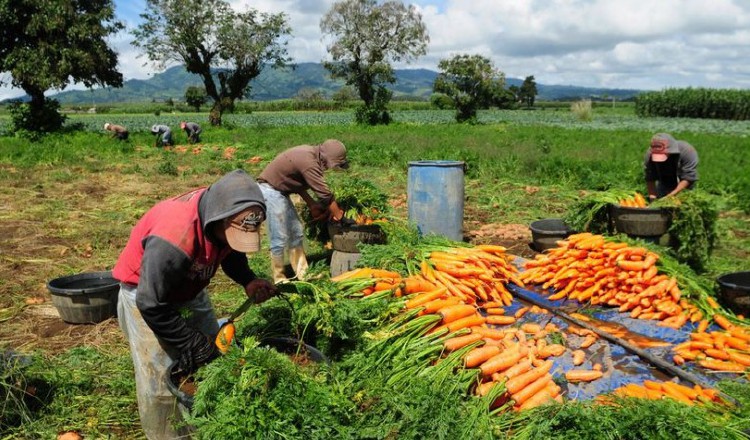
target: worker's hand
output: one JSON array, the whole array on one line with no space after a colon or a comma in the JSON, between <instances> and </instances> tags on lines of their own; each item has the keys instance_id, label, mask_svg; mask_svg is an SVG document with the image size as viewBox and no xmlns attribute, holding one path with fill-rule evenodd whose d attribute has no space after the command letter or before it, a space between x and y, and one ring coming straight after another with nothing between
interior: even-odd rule
<instances>
[{"instance_id":1,"label":"worker's hand","mask_svg":"<svg viewBox=\"0 0 750 440\"><path fill-rule=\"evenodd\" d=\"M657 199L657 195L653 194L649 194L648 198L649 204Z\"/></svg>"},{"instance_id":2,"label":"worker's hand","mask_svg":"<svg viewBox=\"0 0 750 440\"><path fill-rule=\"evenodd\" d=\"M329 217L330 220L336 222L340 222L344 216L344 212L339 206L335 200L329 204L328 211L330 212Z\"/></svg>"},{"instance_id":3,"label":"worker's hand","mask_svg":"<svg viewBox=\"0 0 750 440\"><path fill-rule=\"evenodd\" d=\"M310 209L313 220L319 221L329 218L330 214L327 208L318 203L316 203L312 205L311 204Z\"/></svg>"},{"instance_id":4,"label":"worker's hand","mask_svg":"<svg viewBox=\"0 0 750 440\"><path fill-rule=\"evenodd\" d=\"M251 298L254 298L256 305L263 302L278 294L278 288L273 284L267 280L258 278L251 281L245 287L246 295Z\"/></svg>"},{"instance_id":5,"label":"worker's hand","mask_svg":"<svg viewBox=\"0 0 750 440\"><path fill-rule=\"evenodd\" d=\"M197 331L195 331L191 339L180 352L178 361L178 365L181 370L187 373L192 373L202 365L207 363L219 356L219 352L213 341L205 335Z\"/></svg>"}]
</instances>

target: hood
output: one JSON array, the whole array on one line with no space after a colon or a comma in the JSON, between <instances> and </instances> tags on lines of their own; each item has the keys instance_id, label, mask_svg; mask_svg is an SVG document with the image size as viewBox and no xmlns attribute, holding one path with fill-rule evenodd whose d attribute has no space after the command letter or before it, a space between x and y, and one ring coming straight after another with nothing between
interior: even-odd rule
<instances>
[{"instance_id":1,"label":"hood","mask_svg":"<svg viewBox=\"0 0 750 440\"><path fill-rule=\"evenodd\" d=\"M329 139L318 146L320 160L326 169L332 169L336 168L343 169L347 169L349 165L347 158L346 148L342 142L335 139Z\"/></svg>"},{"instance_id":2,"label":"hood","mask_svg":"<svg viewBox=\"0 0 750 440\"><path fill-rule=\"evenodd\" d=\"M252 206L260 206L265 214L266 208L264 198L256 181L243 170L238 169L227 174L206 189L199 203L199 210L201 214L202 227L205 233L210 231L209 225L214 222L219 221L236 214Z\"/></svg>"}]
</instances>

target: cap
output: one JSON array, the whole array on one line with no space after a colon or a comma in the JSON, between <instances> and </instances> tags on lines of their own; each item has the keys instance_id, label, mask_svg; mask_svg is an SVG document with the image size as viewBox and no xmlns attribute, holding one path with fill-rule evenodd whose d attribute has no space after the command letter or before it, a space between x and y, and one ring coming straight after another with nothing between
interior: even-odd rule
<instances>
[{"instance_id":1,"label":"cap","mask_svg":"<svg viewBox=\"0 0 750 440\"><path fill-rule=\"evenodd\" d=\"M109 128L111 124L109 123L105 123L104 126L104 130L107 130Z\"/></svg>"},{"instance_id":2,"label":"cap","mask_svg":"<svg viewBox=\"0 0 750 440\"><path fill-rule=\"evenodd\" d=\"M227 242L232 249L236 251L246 253L260 251L260 225L265 219L265 215L262 207L258 206L254 206L239 213L227 220L225 229L225 233Z\"/></svg>"},{"instance_id":3,"label":"cap","mask_svg":"<svg viewBox=\"0 0 750 440\"><path fill-rule=\"evenodd\" d=\"M677 144L671 136L665 133L658 133L652 137L650 145L651 159L654 162L663 162L667 160L670 153L680 153Z\"/></svg>"},{"instance_id":4,"label":"cap","mask_svg":"<svg viewBox=\"0 0 750 440\"><path fill-rule=\"evenodd\" d=\"M159 130L157 125L152 125L151 130L152 133L158 133Z\"/></svg>"}]
</instances>

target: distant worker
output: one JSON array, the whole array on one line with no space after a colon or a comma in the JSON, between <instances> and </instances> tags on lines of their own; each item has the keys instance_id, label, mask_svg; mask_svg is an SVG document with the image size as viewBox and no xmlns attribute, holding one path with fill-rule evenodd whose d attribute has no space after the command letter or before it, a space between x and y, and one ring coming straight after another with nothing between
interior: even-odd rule
<instances>
[{"instance_id":1,"label":"distant worker","mask_svg":"<svg viewBox=\"0 0 750 440\"><path fill-rule=\"evenodd\" d=\"M172 146L173 144L171 129L166 125L153 125L150 132L156 136L155 147L160 148L158 147Z\"/></svg>"},{"instance_id":2,"label":"distant worker","mask_svg":"<svg viewBox=\"0 0 750 440\"><path fill-rule=\"evenodd\" d=\"M672 135L665 133L657 133L652 137L649 150L645 154L644 162L645 176L649 198L649 200L675 195L686 189L693 189L698 179L697 165L699 161L697 152L693 146L685 141L675 139Z\"/></svg>"},{"instance_id":3,"label":"distant worker","mask_svg":"<svg viewBox=\"0 0 750 440\"><path fill-rule=\"evenodd\" d=\"M182 121L180 124L181 129L185 131L188 137L188 144L200 143L200 135L202 131L201 127L196 123L192 122L188 122Z\"/></svg>"},{"instance_id":4,"label":"distant worker","mask_svg":"<svg viewBox=\"0 0 750 440\"><path fill-rule=\"evenodd\" d=\"M302 223L289 195L298 194L305 202L315 220L329 220L338 222L342 220L344 213L337 203L324 178L324 171L334 169L347 169L348 165L346 149L343 143L334 139L329 139L319 145L313 146L307 145L297 146L283 151L268 164L257 179L265 200L267 211L267 223L270 241L271 263L274 282L285 280L284 263L285 251L288 250L289 260L297 278L302 279L308 266L303 246L304 231ZM307 191L312 189L317 201Z\"/></svg>"},{"instance_id":5,"label":"distant worker","mask_svg":"<svg viewBox=\"0 0 750 440\"><path fill-rule=\"evenodd\" d=\"M104 130L112 132L111 137L116 138L120 140L127 140L129 135L128 130L124 126L108 123L104 123Z\"/></svg>"}]
</instances>

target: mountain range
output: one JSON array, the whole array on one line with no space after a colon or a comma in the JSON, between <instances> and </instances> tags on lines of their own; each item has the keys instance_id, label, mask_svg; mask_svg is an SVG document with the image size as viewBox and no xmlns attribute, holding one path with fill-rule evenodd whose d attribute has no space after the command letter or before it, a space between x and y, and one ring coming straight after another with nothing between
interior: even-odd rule
<instances>
[{"instance_id":1,"label":"mountain range","mask_svg":"<svg viewBox=\"0 0 750 440\"><path fill-rule=\"evenodd\" d=\"M174 66L145 80L134 79L125 81L122 88L103 88L60 92L52 96L62 104L72 105L113 104L118 103L164 101L170 99L177 101L183 101L186 89L191 86L203 87L201 78L197 75L187 72L183 66ZM324 97L329 97L343 85L342 81L332 80L327 70L319 63L299 63L292 69L264 69L261 74L250 83L251 89L249 98L258 101L265 101L294 98L302 89L319 91ZM536 99L540 101L568 101L586 98L628 100L642 92L641 90L593 88L570 85L546 85L537 83L538 94ZM396 81L390 88L394 93L394 97L404 96L427 100L432 93L432 85L439 72L426 69L397 69L395 73ZM523 79L506 78L506 88L512 85L521 86Z\"/></svg>"}]
</instances>

